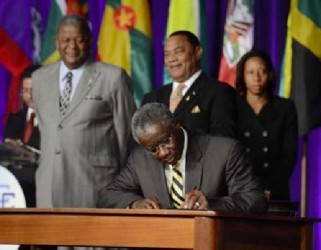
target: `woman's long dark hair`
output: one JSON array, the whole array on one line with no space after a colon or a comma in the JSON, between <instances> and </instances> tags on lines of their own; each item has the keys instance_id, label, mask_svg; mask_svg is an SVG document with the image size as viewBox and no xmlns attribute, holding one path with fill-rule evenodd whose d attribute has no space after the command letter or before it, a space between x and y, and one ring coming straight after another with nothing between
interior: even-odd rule
<instances>
[{"instance_id":1,"label":"woman's long dark hair","mask_svg":"<svg viewBox=\"0 0 321 250\"><path fill-rule=\"evenodd\" d=\"M247 60L251 58L256 57L261 58L265 63L269 76L267 83L266 89L267 95L268 93L269 98L273 96L273 94L275 86L275 73L274 68L272 62L270 58L267 54L262 51L258 50L251 50L242 56L237 66L236 81L236 91L237 95L241 96L245 95L247 90L244 78L244 67Z\"/></svg>"}]
</instances>

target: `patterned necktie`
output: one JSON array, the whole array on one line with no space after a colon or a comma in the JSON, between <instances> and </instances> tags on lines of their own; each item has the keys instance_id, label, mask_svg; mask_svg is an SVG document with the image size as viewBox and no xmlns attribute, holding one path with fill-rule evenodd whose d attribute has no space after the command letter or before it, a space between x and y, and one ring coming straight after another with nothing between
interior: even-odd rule
<instances>
[{"instance_id":1,"label":"patterned necktie","mask_svg":"<svg viewBox=\"0 0 321 250\"><path fill-rule=\"evenodd\" d=\"M178 209L184 201L183 190L183 179L181 171L180 173L179 164L177 163L175 164L174 164L172 169L173 171L172 185L171 187L170 194L172 201L173 206Z\"/></svg>"},{"instance_id":2,"label":"patterned necktie","mask_svg":"<svg viewBox=\"0 0 321 250\"><path fill-rule=\"evenodd\" d=\"M180 102L183 96L183 90L186 86L184 83L180 83L176 89L177 90L173 91L170 97L170 103L169 107L171 112L173 113Z\"/></svg>"},{"instance_id":3,"label":"patterned necktie","mask_svg":"<svg viewBox=\"0 0 321 250\"><path fill-rule=\"evenodd\" d=\"M64 116L67 110L68 106L70 102L70 96L72 88L72 79L73 75L72 72L68 72L66 75L66 82L65 87L60 98L60 111L62 116Z\"/></svg>"},{"instance_id":4,"label":"patterned necktie","mask_svg":"<svg viewBox=\"0 0 321 250\"><path fill-rule=\"evenodd\" d=\"M31 136L33 132L34 126L34 122L35 114L33 111L30 116L29 120L26 125L24 132L23 139L24 144L28 144L30 140Z\"/></svg>"}]
</instances>

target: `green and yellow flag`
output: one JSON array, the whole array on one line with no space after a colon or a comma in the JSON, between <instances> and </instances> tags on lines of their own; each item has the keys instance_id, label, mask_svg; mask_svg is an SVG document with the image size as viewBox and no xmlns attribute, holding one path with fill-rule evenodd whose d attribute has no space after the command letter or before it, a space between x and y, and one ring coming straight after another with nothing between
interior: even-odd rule
<instances>
[{"instance_id":1,"label":"green and yellow flag","mask_svg":"<svg viewBox=\"0 0 321 250\"><path fill-rule=\"evenodd\" d=\"M137 105L139 106L143 95L152 90L152 62L151 57L152 53L151 32L151 19L149 2L146 0L108 0L106 5L103 20L100 29L98 41L98 57L101 61L119 66L125 69L130 76L132 77L134 85L134 98Z\"/></svg>"},{"instance_id":2,"label":"green and yellow flag","mask_svg":"<svg viewBox=\"0 0 321 250\"><path fill-rule=\"evenodd\" d=\"M299 132L302 136L315 127L321 125L321 47L320 43L321 39L321 1L292 0L288 20L288 29L286 43L286 47L283 62L280 85L279 94L285 97L289 97L294 100L298 112L299 126Z\"/></svg>"},{"instance_id":3,"label":"green and yellow flag","mask_svg":"<svg viewBox=\"0 0 321 250\"><path fill-rule=\"evenodd\" d=\"M168 13L167 26L166 35L165 39L172 33L179 30L187 30L195 34L199 39L201 43L203 50L203 54L201 60L202 69L208 72L207 47L207 42L206 35L205 5L204 0L171 0L170 3ZM173 81L164 67L164 77L163 81L165 85Z\"/></svg>"}]
</instances>

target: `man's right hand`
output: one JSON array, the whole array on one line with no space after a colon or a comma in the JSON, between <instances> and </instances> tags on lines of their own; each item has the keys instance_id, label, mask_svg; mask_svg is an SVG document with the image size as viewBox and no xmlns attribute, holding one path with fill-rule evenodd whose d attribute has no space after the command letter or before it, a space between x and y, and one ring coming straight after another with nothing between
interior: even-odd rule
<instances>
[{"instance_id":1,"label":"man's right hand","mask_svg":"<svg viewBox=\"0 0 321 250\"><path fill-rule=\"evenodd\" d=\"M154 198L146 199L140 199L133 202L130 207L132 209L161 209L163 208L161 204L157 198L153 197Z\"/></svg>"},{"instance_id":2,"label":"man's right hand","mask_svg":"<svg viewBox=\"0 0 321 250\"><path fill-rule=\"evenodd\" d=\"M23 144L23 142L19 139L17 139L5 138L4 142L11 146L16 146L14 147L22 146Z\"/></svg>"}]
</instances>

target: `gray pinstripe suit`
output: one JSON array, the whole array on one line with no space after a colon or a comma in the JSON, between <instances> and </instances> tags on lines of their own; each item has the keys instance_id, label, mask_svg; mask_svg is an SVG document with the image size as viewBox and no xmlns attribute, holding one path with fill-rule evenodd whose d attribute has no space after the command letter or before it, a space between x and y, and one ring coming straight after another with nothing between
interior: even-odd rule
<instances>
[{"instance_id":1,"label":"gray pinstripe suit","mask_svg":"<svg viewBox=\"0 0 321 250\"><path fill-rule=\"evenodd\" d=\"M129 78L123 70L117 67L98 62L91 62L86 65L82 76L65 116L61 118L59 107L59 68L60 62L42 68L34 73L32 78L34 87L33 95L41 136L41 162L36 174L37 200L37 207L95 207L98 189L110 182L126 158L127 143L130 133L130 122L132 115L135 110Z\"/></svg>"}]
</instances>

